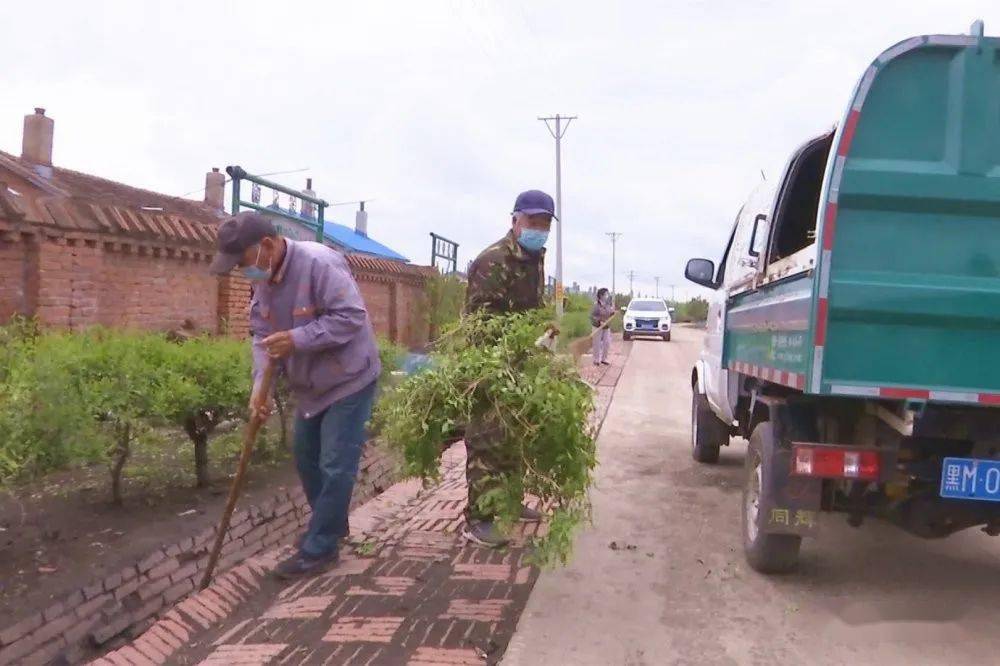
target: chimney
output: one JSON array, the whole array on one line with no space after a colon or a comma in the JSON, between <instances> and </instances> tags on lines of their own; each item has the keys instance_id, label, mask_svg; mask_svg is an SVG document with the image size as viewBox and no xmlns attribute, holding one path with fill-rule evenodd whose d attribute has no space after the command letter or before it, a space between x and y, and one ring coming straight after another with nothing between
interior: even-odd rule
<instances>
[{"instance_id":1,"label":"chimney","mask_svg":"<svg viewBox=\"0 0 1000 666\"><path fill-rule=\"evenodd\" d=\"M53 144L54 122L51 118L45 116L45 108L34 108L35 113L25 116L23 127L22 159L38 166L51 168L52 164L52 150ZM46 176L52 172L48 169L35 169Z\"/></svg>"},{"instance_id":2,"label":"chimney","mask_svg":"<svg viewBox=\"0 0 1000 666\"><path fill-rule=\"evenodd\" d=\"M315 218L315 206L311 202L303 201L302 203L301 212L303 216L310 218ZM306 187L303 193L314 198L316 195L312 188L312 178L306 178Z\"/></svg>"},{"instance_id":3,"label":"chimney","mask_svg":"<svg viewBox=\"0 0 1000 666\"><path fill-rule=\"evenodd\" d=\"M218 169L213 167L211 172L206 174L206 184L204 200L206 204L217 210L224 210L224 205L225 177Z\"/></svg>"},{"instance_id":4,"label":"chimney","mask_svg":"<svg viewBox=\"0 0 1000 666\"><path fill-rule=\"evenodd\" d=\"M367 237L367 227L368 217L364 207L364 201L360 201L360 209L356 212L356 226L355 230L357 234Z\"/></svg>"}]
</instances>

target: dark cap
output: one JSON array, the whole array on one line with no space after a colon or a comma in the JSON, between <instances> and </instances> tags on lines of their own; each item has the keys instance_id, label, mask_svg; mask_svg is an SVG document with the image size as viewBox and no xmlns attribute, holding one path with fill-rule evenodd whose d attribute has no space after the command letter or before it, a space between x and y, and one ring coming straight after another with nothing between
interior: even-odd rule
<instances>
[{"instance_id":1,"label":"dark cap","mask_svg":"<svg viewBox=\"0 0 1000 666\"><path fill-rule=\"evenodd\" d=\"M552 197L540 190L529 190L518 195L512 212L520 212L531 215L544 213L556 218L554 203Z\"/></svg>"},{"instance_id":2,"label":"dark cap","mask_svg":"<svg viewBox=\"0 0 1000 666\"><path fill-rule=\"evenodd\" d=\"M218 251L209 269L213 274L222 275L228 273L235 268L242 258L247 249L260 242L263 238L277 236L277 231L274 225L266 216L254 211L244 211L230 218L221 224L218 231L217 244Z\"/></svg>"}]
</instances>

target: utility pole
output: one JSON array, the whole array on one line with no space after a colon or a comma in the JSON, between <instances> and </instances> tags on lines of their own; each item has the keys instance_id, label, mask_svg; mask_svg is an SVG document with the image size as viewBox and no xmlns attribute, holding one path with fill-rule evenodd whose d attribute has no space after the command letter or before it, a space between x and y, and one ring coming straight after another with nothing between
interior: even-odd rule
<instances>
[{"instance_id":1,"label":"utility pole","mask_svg":"<svg viewBox=\"0 0 1000 666\"><path fill-rule=\"evenodd\" d=\"M612 245L612 304L616 296L615 280L616 274L616 245L617 239L621 237L623 233L617 232L606 232L606 235L611 239Z\"/></svg>"},{"instance_id":2,"label":"utility pole","mask_svg":"<svg viewBox=\"0 0 1000 666\"><path fill-rule=\"evenodd\" d=\"M659 286L660 276L654 276L655 286L655 297L658 298L659 296Z\"/></svg>"},{"instance_id":3,"label":"utility pole","mask_svg":"<svg viewBox=\"0 0 1000 666\"><path fill-rule=\"evenodd\" d=\"M557 233L556 246L556 279L555 294L557 319L561 319L563 312L562 296L563 288L562 255L562 242L563 238L562 225L561 192L561 140L570 123L576 116L567 117L557 114L553 117L539 117L538 120L544 121L548 130L555 140L556 156L556 195L555 199L556 211L556 229ZM550 121L554 121L554 128L550 125ZM565 120L565 126L561 122Z\"/></svg>"},{"instance_id":4,"label":"utility pole","mask_svg":"<svg viewBox=\"0 0 1000 666\"><path fill-rule=\"evenodd\" d=\"M636 276L635 270L630 270L627 275L628 275L630 287L629 290L630 299L633 295L633 281Z\"/></svg>"},{"instance_id":5,"label":"utility pole","mask_svg":"<svg viewBox=\"0 0 1000 666\"><path fill-rule=\"evenodd\" d=\"M677 303L676 302L675 293L675 289L676 285L671 284L670 286L669 284L671 291L671 302Z\"/></svg>"}]
</instances>

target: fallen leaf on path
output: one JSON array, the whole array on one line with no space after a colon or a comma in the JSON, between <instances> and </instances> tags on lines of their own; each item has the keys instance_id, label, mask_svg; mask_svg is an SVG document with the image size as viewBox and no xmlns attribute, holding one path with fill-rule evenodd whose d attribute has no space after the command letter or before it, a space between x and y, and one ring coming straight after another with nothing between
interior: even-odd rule
<instances>
[{"instance_id":1,"label":"fallen leaf on path","mask_svg":"<svg viewBox=\"0 0 1000 666\"><path fill-rule=\"evenodd\" d=\"M191 509L186 511L178 513L178 517L182 517L198 513L196 509Z\"/></svg>"},{"instance_id":2,"label":"fallen leaf on path","mask_svg":"<svg viewBox=\"0 0 1000 666\"><path fill-rule=\"evenodd\" d=\"M41 566L37 569L39 573L45 574L54 573L58 571L58 569L54 567L46 566Z\"/></svg>"}]
</instances>

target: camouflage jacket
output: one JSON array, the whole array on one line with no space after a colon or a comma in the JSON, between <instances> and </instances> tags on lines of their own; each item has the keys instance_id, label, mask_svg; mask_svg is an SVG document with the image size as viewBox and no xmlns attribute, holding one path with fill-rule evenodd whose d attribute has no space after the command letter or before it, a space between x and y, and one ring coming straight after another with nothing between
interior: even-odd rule
<instances>
[{"instance_id":1,"label":"camouflage jacket","mask_svg":"<svg viewBox=\"0 0 1000 666\"><path fill-rule=\"evenodd\" d=\"M470 313L482 309L494 314L502 314L520 312L543 306L544 286L544 249L536 255L528 252L519 245L512 230L502 239L486 248L473 262L469 270L466 309Z\"/></svg>"}]
</instances>

